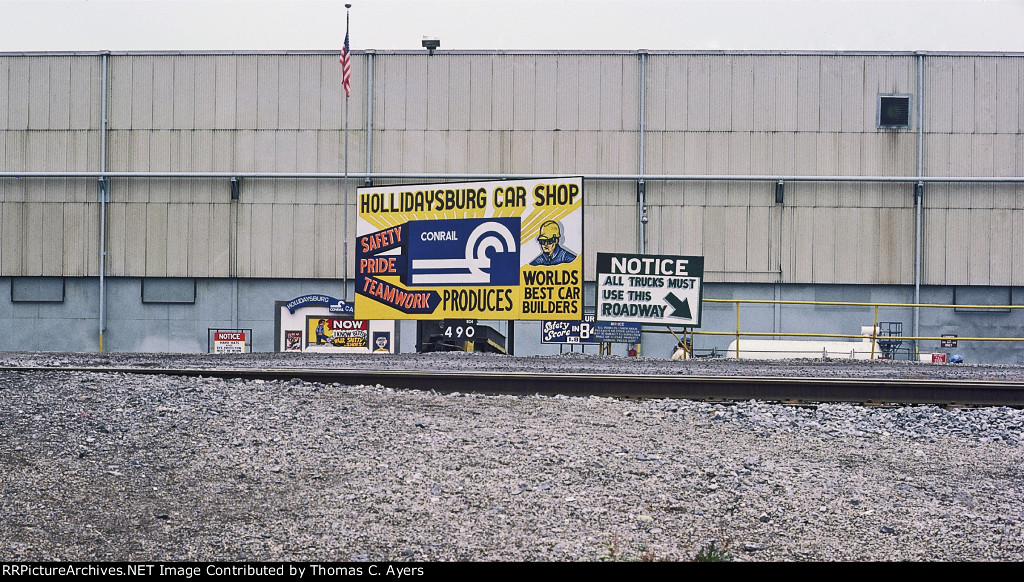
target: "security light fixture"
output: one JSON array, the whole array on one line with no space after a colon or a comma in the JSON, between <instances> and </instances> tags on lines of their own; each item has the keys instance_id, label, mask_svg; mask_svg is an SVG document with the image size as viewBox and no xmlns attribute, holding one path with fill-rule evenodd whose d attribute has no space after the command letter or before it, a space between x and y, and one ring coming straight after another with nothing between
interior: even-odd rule
<instances>
[{"instance_id":1,"label":"security light fixture","mask_svg":"<svg viewBox=\"0 0 1024 582\"><path fill-rule=\"evenodd\" d=\"M440 46L440 39L433 37L428 37L424 36L422 40L422 46L428 50L431 55L433 54L434 50Z\"/></svg>"},{"instance_id":2,"label":"security light fixture","mask_svg":"<svg viewBox=\"0 0 1024 582\"><path fill-rule=\"evenodd\" d=\"M775 189L775 204L783 204L784 198L784 181L780 179L776 184Z\"/></svg>"}]
</instances>

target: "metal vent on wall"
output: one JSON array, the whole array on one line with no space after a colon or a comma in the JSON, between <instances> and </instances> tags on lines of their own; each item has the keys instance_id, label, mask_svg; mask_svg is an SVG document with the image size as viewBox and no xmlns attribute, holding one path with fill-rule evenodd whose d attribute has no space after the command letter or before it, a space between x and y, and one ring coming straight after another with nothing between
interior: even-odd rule
<instances>
[{"instance_id":1,"label":"metal vent on wall","mask_svg":"<svg viewBox=\"0 0 1024 582\"><path fill-rule=\"evenodd\" d=\"M878 128L910 128L911 95L879 95L878 100Z\"/></svg>"}]
</instances>

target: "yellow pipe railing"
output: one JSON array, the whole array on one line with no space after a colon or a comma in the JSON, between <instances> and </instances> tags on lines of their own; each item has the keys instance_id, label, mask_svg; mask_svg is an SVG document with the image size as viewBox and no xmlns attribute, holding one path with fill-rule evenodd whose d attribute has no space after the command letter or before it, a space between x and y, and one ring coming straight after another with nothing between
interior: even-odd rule
<instances>
[{"instance_id":1,"label":"yellow pipe railing","mask_svg":"<svg viewBox=\"0 0 1024 582\"><path fill-rule=\"evenodd\" d=\"M725 332L705 331L690 331L690 335L720 335L752 337L758 336L763 337L773 336L780 337L818 337L849 338L870 339L872 335L854 334L837 334L790 332L741 332L737 333L732 331ZM965 337L959 336L954 338L938 336L897 336L902 340L942 340L955 339L959 341L1024 341L1024 337ZM659 330L649 330L645 329L643 333L669 333Z\"/></svg>"},{"instance_id":2,"label":"yellow pipe railing","mask_svg":"<svg viewBox=\"0 0 1024 582\"><path fill-rule=\"evenodd\" d=\"M745 336L778 337L854 338L871 339L871 359L875 357L875 344L880 336L878 336L878 311L880 307L937 308L1005 311L1019 309L1024 309L1024 305L972 305L855 302L835 302L800 300L738 299L714 299L704 298L702 302L713 303L734 303L736 307L736 330L727 332L721 331L697 331L690 328L689 335L728 335L736 337L736 357L739 357L740 338ZM792 332L740 332L740 307L741 303L758 304L848 306L874 307L874 322L871 335ZM1002 341L1015 342L1024 341L1024 337L955 337L959 341ZM902 340L946 340L951 338L940 336L898 336ZM659 330L645 330L646 333L666 333ZM672 329L668 327L668 332L678 339Z\"/></svg>"},{"instance_id":3,"label":"yellow pipe railing","mask_svg":"<svg viewBox=\"0 0 1024 582\"><path fill-rule=\"evenodd\" d=\"M923 304L901 303L865 302L834 302L799 300L770 300L748 299L716 299L704 298L702 302L713 303L795 304L802 305L860 306L901 307L948 308L995 310L1003 310L1024 309L1024 305L975 305L953 304Z\"/></svg>"}]
</instances>

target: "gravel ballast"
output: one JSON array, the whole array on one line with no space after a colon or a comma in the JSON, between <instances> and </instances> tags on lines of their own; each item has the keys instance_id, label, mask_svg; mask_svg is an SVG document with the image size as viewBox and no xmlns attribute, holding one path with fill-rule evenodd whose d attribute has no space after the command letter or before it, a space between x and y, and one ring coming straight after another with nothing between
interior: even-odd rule
<instances>
[{"instance_id":1,"label":"gravel ballast","mask_svg":"<svg viewBox=\"0 0 1024 582\"><path fill-rule=\"evenodd\" d=\"M197 354L79 354L0 353L0 366L47 366L43 372L0 370L0 552L13 561L519 561L694 560L699 554L726 553L735 561L1024 561L1024 411L1009 408L947 409L931 406L871 407L830 403L799 407L756 401L723 404L681 400L623 400L595 397L494 396L313 383L300 380L267 381L66 370L80 365L221 366L236 367L371 366L396 368L544 370L700 374L843 375L1021 380L1021 367L802 361L797 362L673 361L579 355L520 358L466 354L346 357L298 354L252 354L227 358Z\"/></svg>"}]
</instances>

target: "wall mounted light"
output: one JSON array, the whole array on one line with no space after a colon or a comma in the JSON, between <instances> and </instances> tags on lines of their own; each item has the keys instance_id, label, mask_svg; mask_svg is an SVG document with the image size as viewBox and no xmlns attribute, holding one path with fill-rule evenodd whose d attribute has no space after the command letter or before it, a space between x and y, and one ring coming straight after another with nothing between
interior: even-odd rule
<instances>
[{"instance_id":1,"label":"wall mounted light","mask_svg":"<svg viewBox=\"0 0 1024 582\"><path fill-rule=\"evenodd\" d=\"M436 48L437 49L440 45L440 38L428 37L424 36L422 40L422 46L427 49L431 56Z\"/></svg>"},{"instance_id":2,"label":"wall mounted light","mask_svg":"<svg viewBox=\"0 0 1024 582\"><path fill-rule=\"evenodd\" d=\"M101 177L98 181L98 197L100 202L110 202L110 182L109 178Z\"/></svg>"},{"instance_id":3,"label":"wall mounted light","mask_svg":"<svg viewBox=\"0 0 1024 582\"><path fill-rule=\"evenodd\" d=\"M776 183L775 190L775 204L783 204L784 198L784 180L780 180Z\"/></svg>"},{"instance_id":4,"label":"wall mounted light","mask_svg":"<svg viewBox=\"0 0 1024 582\"><path fill-rule=\"evenodd\" d=\"M230 192L231 200L238 200L240 196L241 178L237 177L231 177L231 187Z\"/></svg>"}]
</instances>

